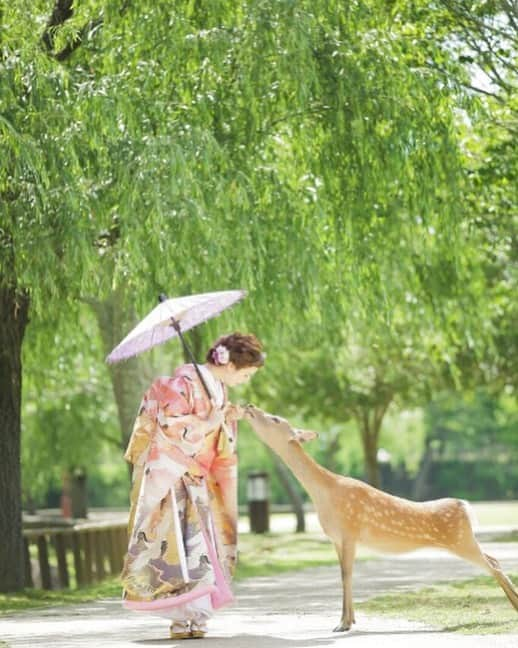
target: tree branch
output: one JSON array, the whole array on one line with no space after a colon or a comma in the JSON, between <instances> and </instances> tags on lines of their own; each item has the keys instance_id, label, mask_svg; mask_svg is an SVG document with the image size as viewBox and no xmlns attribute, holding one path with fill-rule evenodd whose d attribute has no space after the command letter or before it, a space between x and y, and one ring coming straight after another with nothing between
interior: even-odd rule
<instances>
[{"instance_id":1,"label":"tree branch","mask_svg":"<svg viewBox=\"0 0 518 648\"><path fill-rule=\"evenodd\" d=\"M481 88L479 88L468 83L459 80L455 80L458 84L467 89L469 89L475 92L480 93L493 98L503 105L507 102L497 94ZM435 64L430 64L429 67L439 73L446 77L451 78L451 74L446 70Z\"/></svg>"},{"instance_id":2,"label":"tree branch","mask_svg":"<svg viewBox=\"0 0 518 648\"><path fill-rule=\"evenodd\" d=\"M392 394L389 394L386 400L379 406L374 409L374 424L377 436L380 430L382 421L389 406L392 401Z\"/></svg>"},{"instance_id":3,"label":"tree branch","mask_svg":"<svg viewBox=\"0 0 518 648\"><path fill-rule=\"evenodd\" d=\"M79 48L85 39L90 37L91 34L104 23L104 19L100 17L87 23L83 27L70 43L69 43L58 53L54 54L54 58L59 61L63 61L69 58L74 51Z\"/></svg>"},{"instance_id":4,"label":"tree branch","mask_svg":"<svg viewBox=\"0 0 518 648\"><path fill-rule=\"evenodd\" d=\"M510 2L507 0L502 0L502 4L503 4L507 19L508 19L511 26L512 26L516 33L518 33L518 22L514 18L517 13L517 8L515 2Z\"/></svg>"},{"instance_id":5,"label":"tree branch","mask_svg":"<svg viewBox=\"0 0 518 648\"><path fill-rule=\"evenodd\" d=\"M328 109L327 107L322 105L323 106L317 106L309 109L286 114L273 120L269 123L268 123L265 128L258 129L258 133L262 134L266 134L270 132L274 127L280 123L284 122L289 121L295 118L304 117L308 115L321 113Z\"/></svg>"},{"instance_id":6,"label":"tree branch","mask_svg":"<svg viewBox=\"0 0 518 648\"><path fill-rule=\"evenodd\" d=\"M448 10L465 26L476 27L479 31L479 33L488 32L501 37L512 38L512 35L507 31L484 21L483 19L477 18L473 12L463 7L461 2L451 2L447 0L442 0L443 6ZM514 22L513 17L515 9L511 7L509 7L506 12L506 16L509 20L512 26Z\"/></svg>"},{"instance_id":7,"label":"tree branch","mask_svg":"<svg viewBox=\"0 0 518 648\"><path fill-rule=\"evenodd\" d=\"M104 18L100 16L87 22L79 31L77 35L59 52L54 52L54 35L58 27L62 25L73 16L73 0L56 0L53 11L42 36L42 40L48 53L54 58L59 61L63 61L69 58L75 50L79 48L85 39L90 37L104 22ZM131 0L125 0L122 4L119 10L119 15L122 16L130 8Z\"/></svg>"},{"instance_id":8,"label":"tree branch","mask_svg":"<svg viewBox=\"0 0 518 648\"><path fill-rule=\"evenodd\" d=\"M48 52L52 52L54 48L54 37L56 28L64 24L67 20L71 18L73 14L73 7L72 9L73 0L56 0L53 11L42 36L42 40Z\"/></svg>"}]
</instances>

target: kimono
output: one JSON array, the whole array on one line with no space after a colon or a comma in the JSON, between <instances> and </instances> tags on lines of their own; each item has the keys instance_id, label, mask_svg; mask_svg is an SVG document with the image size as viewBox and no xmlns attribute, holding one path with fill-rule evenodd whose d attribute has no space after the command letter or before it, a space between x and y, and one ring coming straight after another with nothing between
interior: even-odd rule
<instances>
[{"instance_id":1,"label":"kimono","mask_svg":"<svg viewBox=\"0 0 518 648\"><path fill-rule=\"evenodd\" d=\"M130 609L167 614L173 618L192 617L201 610L206 619L216 609L232 601L233 597L229 585L236 563L237 517L237 488L236 423L208 431L200 428L201 419L207 419L212 407L202 386L193 365L183 365L170 377L159 377L144 395L125 456L134 465L129 524L129 543L122 573L123 605ZM202 364L200 368L207 377L207 383L220 389L218 407L226 404L227 394L224 385L215 379Z\"/></svg>"}]
</instances>

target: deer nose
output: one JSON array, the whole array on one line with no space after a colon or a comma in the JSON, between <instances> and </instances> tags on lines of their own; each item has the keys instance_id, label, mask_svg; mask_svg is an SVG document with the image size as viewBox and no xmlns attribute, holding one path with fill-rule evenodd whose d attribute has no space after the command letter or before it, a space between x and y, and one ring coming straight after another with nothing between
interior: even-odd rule
<instances>
[{"instance_id":1,"label":"deer nose","mask_svg":"<svg viewBox=\"0 0 518 648\"><path fill-rule=\"evenodd\" d=\"M247 413L248 414L252 417L254 417L253 409L254 411L255 409L255 408L253 404L249 403L245 406L244 410L245 409Z\"/></svg>"}]
</instances>

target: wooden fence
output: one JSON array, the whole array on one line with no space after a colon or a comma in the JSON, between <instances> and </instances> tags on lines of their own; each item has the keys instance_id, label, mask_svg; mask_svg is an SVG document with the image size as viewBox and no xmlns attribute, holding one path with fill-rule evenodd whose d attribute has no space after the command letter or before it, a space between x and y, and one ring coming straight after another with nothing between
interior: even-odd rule
<instances>
[{"instance_id":1,"label":"wooden fence","mask_svg":"<svg viewBox=\"0 0 518 648\"><path fill-rule=\"evenodd\" d=\"M113 523L98 522L79 524L67 527L29 528L23 530L25 555L25 586L34 587L35 582L33 571L34 559L31 563L31 554L34 555L36 549L41 585L43 589L79 587L100 581L110 575L118 575L122 569L124 556L127 550L127 525L123 523Z\"/></svg>"}]
</instances>

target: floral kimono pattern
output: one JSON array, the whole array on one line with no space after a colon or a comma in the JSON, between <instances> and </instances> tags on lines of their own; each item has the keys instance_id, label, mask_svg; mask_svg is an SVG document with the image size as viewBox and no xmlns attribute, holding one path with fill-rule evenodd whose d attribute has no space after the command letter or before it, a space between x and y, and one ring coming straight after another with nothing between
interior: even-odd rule
<instances>
[{"instance_id":1,"label":"floral kimono pattern","mask_svg":"<svg viewBox=\"0 0 518 648\"><path fill-rule=\"evenodd\" d=\"M237 460L235 449L237 425L226 426L207 432L200 425L200 420L208 417L211 405L192 365L184 365L177 370L173 377L162 377L156 380L144 395L125 456L134 466L129 525L129 542L122 575L124 605L130 609L163 611L199 600L209 595L212 608L218 608L233 600L229 585L236 561L237 511Z\"/></svg>"}]
</instances>

